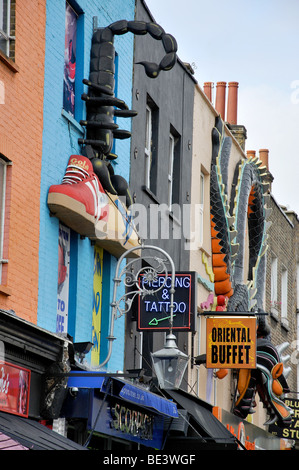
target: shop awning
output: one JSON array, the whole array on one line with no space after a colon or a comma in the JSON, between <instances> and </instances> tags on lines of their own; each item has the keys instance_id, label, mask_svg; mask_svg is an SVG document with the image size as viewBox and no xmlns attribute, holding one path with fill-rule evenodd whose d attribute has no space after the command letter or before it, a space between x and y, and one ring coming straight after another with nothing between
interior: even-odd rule
<instances>
[{"instance_id":1,"label":"shop awning","mask_svg":"<svg viewBox=\"0 0 299 470\"><path fill-rule=\"evenodd\" d=\"M86 450L85 448L57 433L36 421L7 413L0 412L0 434L2 445L1 450L9 449L24 450Z\"/></svg>"},{"instance_id":2,"label":"shop awning","mask_svg":"<svg viewBox=\"0 0 299 470\"><path fill-rule=\"evenodd\" d=\"M105 379L107 378L102 375L99 375L99 374L88 371L82 371L78 372L74 371L75 372L70 372L70 375L68 379L68 387L70 388L74 387L81 388L96 388L101 389Z\"/></svg>"},{"instance_id":3,"label":"shop awning","mask_svg":"<svg viewBox=\"0 0 299 470\"><path fill-rule=\"evenodd\" d=\"M139 405L146 408L151 409L169 417L176 418L180 415L178 415L177 407L175 403L169 400L163 398L158 395L142 389L142 388L126 383L125 383L120 392L119 396L125 400Z\"/></svg>"},{"instance_id":4,"label":"shop awning","mask_svg":"<svg viewBox=\"0 0 299 470\"><path fill-rule=\"evenodd\" d=\"M173 401L166 399L147 390L118 378L111 378L113 382L118 384L117 391L118 389L117 395L124 400L138 405L168 417L177 418L178 416L177 406ZM70 372L70 376L68 380L68 387L70 388L74 387L81 388L91 388L98 389L102 391L106 391L107 377L101 376L95 372L90 371L74 372ZM113 387L114 391L117 387Z\"/></svg>"},{"instance_id":5,"label":"shop awning","mask_svg":"<svg viewBox=\"0 0 299 470\"><path fill-rule=\"evenodd\" d=\"M167 393L179 406L187 411L197 423L203 432L201 436L205 439L213 440L214 442L226 444L227 443L232 444L235 442L235 438L225 427L212 413L212 406L194 396L182 391L167 390Z\"/></svg>"}]
</instances>

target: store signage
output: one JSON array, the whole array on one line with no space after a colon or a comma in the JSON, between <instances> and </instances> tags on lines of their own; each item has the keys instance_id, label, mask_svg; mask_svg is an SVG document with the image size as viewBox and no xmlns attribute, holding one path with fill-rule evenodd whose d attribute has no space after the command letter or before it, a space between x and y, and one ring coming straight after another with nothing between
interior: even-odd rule
<instances>
[{"instance_id":1,"label":"store signage","mask_svg":"<svg viewBox=\"0 0 299 470\"><path fill-rule=\"evenodd\" d=\"M238 440L238 450L260 450L280 450L288 448L287 444L284 440L274 436L260 427L241 419L235 415L227 411L216 406L217 407L213 407L213 414Z\"/></svg>"},{"instance_id":2,"label":"store signage","mask_svg":"<svg viewBox=\"0 0 299 470\"><path fill-rule=\"evenodd\" d=\"M25 369L6 362L0 361L0 410L25 417L28 417L29 403L30 381L31 374L30 370Z\"/></svg>"},{"instance_id":3,"label":"store signage","mask_svg":"<svg viewBox=\"0 0 299 470\"><path fill-rule=\"evenodd\" d=\"M147 447L161 449L163 440L164 418L162 415L152 413L141 407L136 406L119 399L114 399L109 396L103 401L95 396L93 400L92 413L90 417L89 426L92 430L94 426L96 431L113 438L137 443ZM98 410L101 408L101 419L97 420Z\"/></svg>"},{"instance_id":4,"label":"store signage","mask_svg":"<svg viewBox=\"0 0 299 470\"><path fill-rule=\"evenodd\" d=\"M299 440L299 399L288 398L284 400L285 405L293 410L291 426L284 428L279 427L276 423L270 426L269 427L269 432L282 438L297 440Z\"/></svg>"},{"instance_id":5,"label":"store signage","mask_svg":"<svg viewBox=\"0 0 299 470\"><path fill-rule=\"evenodd\" d=\"M117 402L111 410L112 419L111 423L111 427L114 429L133 436L139 436L141 440L153 440L153 431L154 417L144 412L135 410L130 407L126 405L125 406Z\"/></svg>"},{"instance_id":6,"label":"store signage","mask_svg":"<svg viewBox=\"0 0 299 470\"><path fill-rule=\"evenodd\" d=\"M138 303L138 317L137 328L141 331L165 331L169 330L170 322L170 298L171 276L169 273L166 280L165 274L158 274L156 281L148 282L145 275L140 275L140 286L157 292L150 295L143 296L139 296ZM177 272L175 275L175 286L173 316L173 329L179 331L194 331L194 313L196 308L195 295L195 282L196 272ZM160 290L156 290L162 287Z\"/></svg>"},{"instance_id":7,"label":"store signage","mask_svg":"<svg viewBox=\"0 0 299 470\"><path fill-rule=\"evenodd\" d=\"M249 369L256 368L256 317L241 317L229 316L229 312L225 312L227 315L208 317L206 327L206 364L207 368L237 368L235 369L245 368Z\"/></svg>"}]
</instances>

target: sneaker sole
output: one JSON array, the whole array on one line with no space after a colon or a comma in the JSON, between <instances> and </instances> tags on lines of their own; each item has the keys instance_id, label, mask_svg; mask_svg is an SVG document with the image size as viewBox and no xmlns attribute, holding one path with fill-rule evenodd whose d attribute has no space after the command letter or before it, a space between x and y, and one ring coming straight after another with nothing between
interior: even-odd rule
<instances>
[{"instance_id":1,"label":"sneaker sole","mask_svg":"<svg viewBox=\"0 0 299 470\"><path fill-rule=\"evenodd\" d=\"M131 232L130 237L125 244L125 238L118 236L125 232L125 225L122 217L113 200L113 196L109 195L109 211L108 222L104 220L99 220L96 224L94 217L87 213L84 204L64 194L56 193L49 193L47 203L52 215L56 217L66 225L81 235L90 238L97 245L102 247L117 258L121 256L127 249L140 247L140 241L134 226ZM140 257L140 249L130 253L130 257L135 258Z\"/></svg>"},{"instance_id":2,"label":"sneaker sole","mask_svg":"<svg viewBox=\"0 0 299 470\"><path fill-rule=\"evenodd\" d=\"M96 233L95 230L95 221L94 217L86 212L85 205L66 195L58 193L49 193L47 202L50 210L51 214L55 216L69 227L81 235L89 237L94 237Z\"/></svg>"}]
</instances>

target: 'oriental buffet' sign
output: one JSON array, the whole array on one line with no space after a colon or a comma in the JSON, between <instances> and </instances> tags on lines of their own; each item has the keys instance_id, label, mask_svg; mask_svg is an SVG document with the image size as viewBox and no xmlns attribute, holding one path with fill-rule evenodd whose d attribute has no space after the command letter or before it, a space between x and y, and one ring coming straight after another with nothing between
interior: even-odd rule
<instances>
[{"instance_id":1,"label":"'oriental buffet' sign","mask_svg":"<svg viewBox=\"0 0 299 470\"><path fill-rule=\"evenodd\" d=\"M207 317L207 334L206 339L207 343L206 360L206 364L207 368L243 368L252 369L256 368L256 317L239 317L219 316Z\"/></svg>"},{"instance_id":2,"label":"'oriental buffet' sign","mask_svg":"<svg viewBox=\"0 0 299 470\"><path fill-rule=\"evenodd\" d=\"M0 362L0 410L25 417L28 417L30 382L30 370L24 369L6 362Z\"/></svg>"}]
</instances>

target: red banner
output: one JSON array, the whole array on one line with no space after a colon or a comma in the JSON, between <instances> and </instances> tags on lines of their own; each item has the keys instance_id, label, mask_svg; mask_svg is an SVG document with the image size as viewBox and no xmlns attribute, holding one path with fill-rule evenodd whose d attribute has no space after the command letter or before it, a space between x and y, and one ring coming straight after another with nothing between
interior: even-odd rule
<instances>
[{"instance_id":1,"label":"red banner","mask_svg":"<svg viewBox=\"0 0 299 470\"><path fill-rule=\"evenodd\" d=\"M28 417L29 405L30 380L31 376L31 371L14 365L9 363L0 361L0 410L25 417Z\"/></svg>"}]
</instances>

